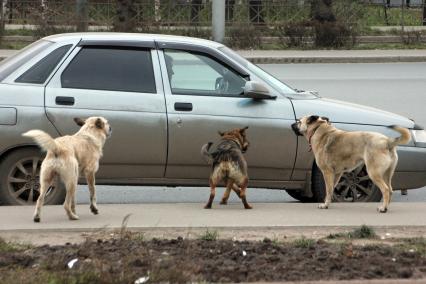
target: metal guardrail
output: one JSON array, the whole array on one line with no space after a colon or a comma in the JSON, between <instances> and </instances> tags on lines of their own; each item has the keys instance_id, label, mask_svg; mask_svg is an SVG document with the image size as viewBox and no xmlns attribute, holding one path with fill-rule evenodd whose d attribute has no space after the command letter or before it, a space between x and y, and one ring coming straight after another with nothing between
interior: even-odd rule
<instances>
[{"instance_id":1,"label":"metal guardrail","mask_svg":"<svg viewBox=\"0 0 426 284\"><path fill-rule=\"evenodd\" d=\"M87 16L83 17L89 26L104 26L110 28L117 19L117 11L123 7L119 3L133 3L128 11L131 20L139 27L148 27L157 26L173 28L178 27L191 27L210 26L212 17L211 0L88 0L86 9ZM337 18L354 23L360 22L364 25L370 26L391 25L407 25L414 26L426 25L424 8L425 0L334 0L332 7L333 12ZM298 21L308 21L312 19L312 9L311 0L226 0L226 12L225 17L227 25L247 24L271 26L281 25ZM76 19L82 19L77 15L76 0L1 0L3 4L3 20L5 24L41 25L76 25Z\"/></svg>"}]
</instances>

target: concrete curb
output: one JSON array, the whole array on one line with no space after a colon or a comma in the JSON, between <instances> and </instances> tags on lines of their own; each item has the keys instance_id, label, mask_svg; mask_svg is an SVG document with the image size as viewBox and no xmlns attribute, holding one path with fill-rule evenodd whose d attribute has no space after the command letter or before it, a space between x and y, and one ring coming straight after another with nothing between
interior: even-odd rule
<instances>
[{"instance_id":1,"label":"concrete curb","mask_svg":"<svg viewBox=\"0 0 426 284\"><path fill-rule=\"evenodd\" d=\"M246 59L255 64L298 64L331 63L385 63L408 62L426 62L426 54L398 55L370 55L331 55L327 54L311 55L306 54L306 55L293 54L286 56L280 54L264 55L266 56L255 54L242 54ZM0 61L14 54L17 51L11 50L0 50Z\"/></svg>"},{"instance_id":2,"label":"concrete curb","mask_svg":"<svg viewBox=\"0 0 426 284\"><path fill-rule=\"evenodd\" d=\"M407 62L426 62L426 56L388 56L366 57L356 57L350 56L348 57L246 57L249 61L255 64L297 64L320 63L384 63Z\"/></svg>"},{"instance_id":3,"label":"concrete curb","mask_svg":"<svg viewBox=\"0 0 426 284\"><path fill-rule=\"evenodd\" d=\"M426 62L426 56L393 56L389 57L246 57L246 59L255 64L304 64L327 63L386 63L409 62ZM0 62L8 57L0 56Z\"/></svg>"}]
</instances>

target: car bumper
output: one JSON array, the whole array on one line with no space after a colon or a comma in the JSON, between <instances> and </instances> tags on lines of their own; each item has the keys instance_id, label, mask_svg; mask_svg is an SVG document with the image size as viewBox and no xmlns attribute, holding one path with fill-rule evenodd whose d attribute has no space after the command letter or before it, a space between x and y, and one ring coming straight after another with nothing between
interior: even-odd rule
<instances>
[{"instance_id":1,"label":"car bumper","mask_svg":"<svg viewBox=\"0 0 426 284\"><path fill-rule=\"evenodd\" d=\"M418 147L398 147L398 164L392 181L392 185L395 190L400 189L411 189L418 188L426 186L426 148Z\"/></svg>"}]
</instances>

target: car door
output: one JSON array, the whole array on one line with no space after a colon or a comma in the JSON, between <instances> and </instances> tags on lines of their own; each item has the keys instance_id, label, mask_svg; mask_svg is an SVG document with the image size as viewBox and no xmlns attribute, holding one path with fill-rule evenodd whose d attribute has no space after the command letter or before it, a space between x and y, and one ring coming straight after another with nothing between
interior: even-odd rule
<instances>
[{"instance_id":1,"label":"car door","mask_svg":"<svg viewBox=\"0 0 426 284\"><path fill-rule=\"evenodd\" d=\"M245 72L226 58L222 57L215 51L207 48L190 45L169 44L164 42L158 44L160 48L160 61L162 68L168 116L169 136L168 157L166 173L166 178L201 179L207 180L210 167L203 160L200 154L200 147L209 141L218 142L219 138L218 132L238 127L250 126L247 132L250 147L245 155L249 166L249 175L251 180L284 181L290 179L295 160L297 140L291 129L291 123L295 121L291 102L283 96L279 96L274 100L253 100L242 95L244 83L250 79L257 80Z\"/></svg>"},{"instance_id":2,"label":"car door","mask_svg":"<svg viewBox=\"0 0 426 284\"><path fill-rule=\"evenodd\" d=\"M62 135L75 133L79 128L73 121L73 117L103 116L108 119L113 130L111 138L106 141L98 177L106 179L135 178L160 178L164 176L167 151L167 124L165 104L157 53L153 42L83 40L64 63L46 87L45 94L45 107L48 118Z\"/></svg>"}]
</instances>

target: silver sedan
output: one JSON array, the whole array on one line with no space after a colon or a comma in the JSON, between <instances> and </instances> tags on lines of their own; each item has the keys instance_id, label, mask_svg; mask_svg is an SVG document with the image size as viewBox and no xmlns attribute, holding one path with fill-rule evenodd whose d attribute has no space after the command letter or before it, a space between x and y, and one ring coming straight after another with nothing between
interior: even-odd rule
<instances>
[{"instance_id":1,"label":"silver sedan","mask_svg":"<svg viewBox=\"0 0 426 284\"><path fill-rule=\"evenodd\" d=\"M112 137L106 144L97 179L98 184L160 185L179 186L207 186L210 169L199 154L201 146L208 141L218 142L218 131L249 125L247 134L251 145L246 155L250 178L249 187L284 189L296 199L307 202L322 201L324 194L324 182L305 139L296 136L290 128L296 118L308 114L326 115L337 127L347 130L361 130L376 131L392 137L398 135L386 127L395 124L411 129L413 140L407 145L398 147L399 161L393 181L393 189L409 189L426 186L426 134L422 127L405 117L368 107L321 98L314 93L295 90L246 60L222 44L194 38L160 35L105 33L77 33L50 36L36 42L0 63L0 201L4 204L31 204L37 199L39 187L39 170L43 155L31 141L20 135L29 129L41 129L54 136L70 134L78 130L72 118L100 115L107 118L114 129ZM368 178L365 168L361 167L341 178L333 197L338 201L377 201L381 199L380 191ZM59 180L46 199L47 203L56 204L63 201L64 191Z\"/></svg>"}]
</instances>

